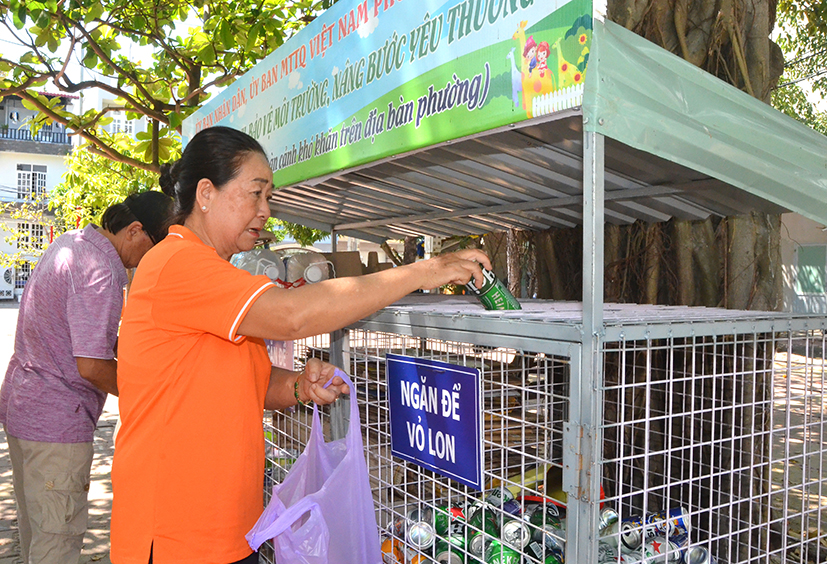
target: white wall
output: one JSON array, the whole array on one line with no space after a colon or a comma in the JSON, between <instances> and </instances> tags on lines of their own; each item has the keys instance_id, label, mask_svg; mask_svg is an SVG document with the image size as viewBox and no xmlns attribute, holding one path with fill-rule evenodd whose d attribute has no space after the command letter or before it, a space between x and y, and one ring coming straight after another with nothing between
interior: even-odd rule
<instances>
[{"instance_id":1,"label":"white wall","mask_svg":"<svg viewBox=\"0 0 827 564\"><path fill-rule=\"evenodd\" d=\"M825 226L793 213L782 215L781 244L782 264L784 279L784 310L797 313L827 313L827 294L802 294L797 291L796 282L799 275L797 261L797 250L800 246L817 245L823 245L827 248L827 231L823 231Z\"/></svg>"},{"instance_id":2,"label":"white wall","mask_svg":"<svg viewBox=\"0 0 827 564\"><path fill-rule=\"evenodd\" d=\"M43 165L47 166L46 175L46 193L50 192L60 182L67 169L64 156L33 153L2 151L0 155L0 193L0 201L10 202L16 201L17 179L17 164ZM19 220L9 218L7 213L5 217L0 217L0 254L7 256L15 254L17 250L16 244L10 243L6 240L16 228ZM22 296L22 288L16 288L14 292L16 297ZM0 295L6 286L0 281ZM5 270L4 266L0 271L0 276ZM30 259L34 262L36 258L29 256Z\"/></svg>"},{"instance_id":3,"label":"white wall","mask_svg":"<svg viewBox=\"0 0 827 564\"><path fill-rule=\"evenodd\" d=\"M46 181L46 187L47 193L62 181L62 177L67 170L64 156L16 152L0 152L0 187L4 188L0 192L0 201L9 201L9 189L16 193L17 183L17 164L34 164L47 166Z\"/></svg>"}]
</instances>

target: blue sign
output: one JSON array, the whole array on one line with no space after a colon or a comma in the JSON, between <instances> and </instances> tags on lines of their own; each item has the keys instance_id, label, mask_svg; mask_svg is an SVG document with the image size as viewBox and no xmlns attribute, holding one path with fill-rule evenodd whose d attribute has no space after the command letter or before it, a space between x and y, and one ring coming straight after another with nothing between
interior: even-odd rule
<instances>
[{"instance_id":1,"label":"blue sign","mask_svg":"<svg viewBox=\"0 0 827 564\"><path fill-rule=\"evenodd\" d=\"M482 490L482 447L480 370L426 359L387 354L388 395L390 404L391 450L393 455L424 467L478 490Z\"/></svg>"}]
</instances>

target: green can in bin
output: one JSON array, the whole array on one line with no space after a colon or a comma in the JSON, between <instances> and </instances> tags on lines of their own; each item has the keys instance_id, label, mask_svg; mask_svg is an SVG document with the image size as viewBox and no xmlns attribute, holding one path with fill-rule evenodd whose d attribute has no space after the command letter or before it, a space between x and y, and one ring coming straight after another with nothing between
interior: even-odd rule
<instances>
[{"instance_id":1,"label":"green can in bin","mask_svg":"<svg viewBox=\"0 0 827 564\"><path fill-rule=\"evenodd\" d=\"M522 564L522 554L513 548L496 540L492 540L486 549L485 554L485 564Z\"/></svg>"}]
</instances>

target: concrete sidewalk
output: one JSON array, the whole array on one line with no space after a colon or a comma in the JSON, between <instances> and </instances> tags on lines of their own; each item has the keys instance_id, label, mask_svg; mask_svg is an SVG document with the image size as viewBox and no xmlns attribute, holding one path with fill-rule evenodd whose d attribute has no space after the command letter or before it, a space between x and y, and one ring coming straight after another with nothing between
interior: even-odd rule
<instances>
[{"instance_id":1,"label":"concrete sidewalk","mask_svg":"<svg viewBox=\"0 0 827 564\"><path fill-rule=\"evenodd\" d=\"M113 434L118 415L117 399L110 396L98 425L94 441L95 456L93 462L89 498L90 506L88 528L85 538L80 564L93 563L109 564L109 528L112 498L111 477L111 467L114 448ZM16 512L12 482L12 472L5 435L0 425L0 564L22 564L17 529ZM3 302L0 307L0 382L4 376L12 351L18 310L15 303Z\"/></svg>"}]
</instances>

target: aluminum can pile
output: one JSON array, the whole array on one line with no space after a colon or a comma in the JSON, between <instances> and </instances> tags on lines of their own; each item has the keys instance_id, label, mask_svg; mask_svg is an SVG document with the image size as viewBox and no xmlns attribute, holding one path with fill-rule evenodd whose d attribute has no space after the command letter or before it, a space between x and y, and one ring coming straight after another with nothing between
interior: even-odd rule
<instances>
[{"instance_id":1,"label":"aluminum can pile","mask_svg":"<svg viewBox=\"0 0 827 564\"><path fill-rule=\"evenodd\" d=\"M390 523L382 542L383 562L387 564L565 564L566 540L566 508L540 497L515 499L509 489L503 487L487 492L485 496L473 502L411 507ZM612 508L604 506L599 514L597 564L717 564L706 547L691 545L689 512L681 506L650 514L621 516Z\"/></svg>"}]
</instances>

